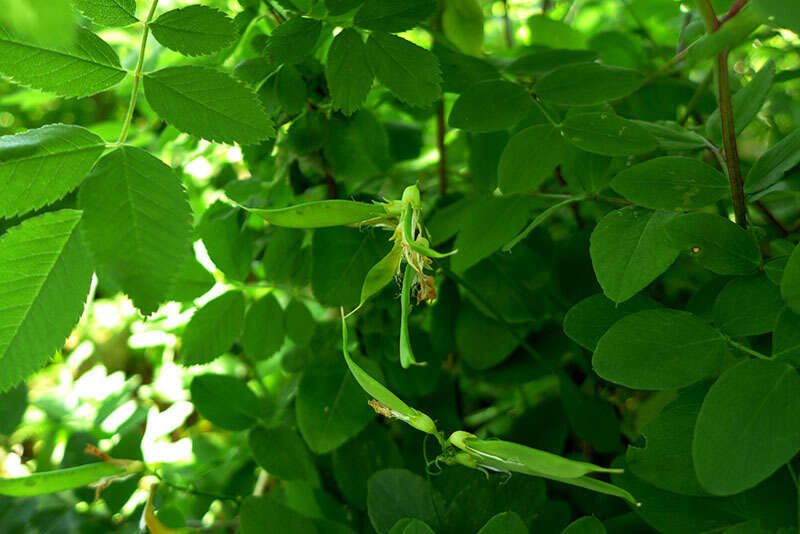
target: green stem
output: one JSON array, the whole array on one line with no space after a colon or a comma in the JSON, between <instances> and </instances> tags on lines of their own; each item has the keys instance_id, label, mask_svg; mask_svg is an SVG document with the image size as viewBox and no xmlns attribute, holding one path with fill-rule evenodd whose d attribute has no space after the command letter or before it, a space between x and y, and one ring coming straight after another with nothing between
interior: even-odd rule
<instances>
[{"instance_id":1,"label":"green stem","mask_svg":"<svg viewBox=\"0 0 800 534\"><path fill-rule=\"evenodd\" d=\"M765 355L731 339L730 337L723 335L724 339L732 346L738 349L743 352L763 360L771 360L774 359L770 356Z\"/></svg>"},{"instance_id":2,"label":"green stem","mask_svg":"<svg viewBox=\"0 0 800 534\"><path fill-rule=\"evenodd\" d=\"M146 18L143 24L143 29L137 64L133 74L134 78L134 83L123 127L119 137L115 145L120 147L126 140L128 135L134 112L137 99L139 86L141 81L143 65L145 56L147 41L149 34L149 25L152 20L158 4L158 0L153 0Z\"/></svg>"},{"instance_id":3,"label":"green stem","mask_svg":"<svg viewBox=\"0 0 800 534\"><path fill-rule=\"evenodd\" d=\"M539 98L534 95L533 99L535 103L546 119L556 128L561 128L561 123L556 122L549 113L539 100Z\"/></svg>"}]
</instances>

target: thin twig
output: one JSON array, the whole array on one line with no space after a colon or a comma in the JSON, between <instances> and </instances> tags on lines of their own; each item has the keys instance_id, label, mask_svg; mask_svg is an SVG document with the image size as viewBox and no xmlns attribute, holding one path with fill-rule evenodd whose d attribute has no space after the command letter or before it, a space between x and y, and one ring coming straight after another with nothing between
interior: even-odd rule
<instances>
[{"instance_id":1,"label":"thin twig","mask_svg":"<svg viewBox=\"0 0 800 534\"><path fill-rule=\"evenodd\" d=\"M514 37L512 23L509 15L509 11L508 0L503 0L503 16L505 33L506 43L508 48L510 49L514 47ZM543 12L547 13L545 12L543 6ZM544 1L547 3L547 0Z\"/></svg>"},{"instance_id":2,"label":"thin twig","mask_svg":"<svg viewBox=\"0 0 800 534\"><path fill-rule=\"evenodd\" d=\"M709 88L713 79L713 70L710 70L697 87L688 103L683 115L678 119L678 124L682 126L688 121L688 119L702 100L703 95Z\"/></svg>"},{"instance_id":3,"label":"thin twig","mask_svg":"<svg viewBox=\"0 0 800 534\"><path fill-rule=\"evenodd\" d=\"M736 223L745 228L747 227L747 215L742 172L739 158L734 119L728 62L729 50L724 48L717 56L715 60L719 108L725 161L730 185ZM710 0L696 0L697 5L703 15L708 33L716 32L721 26Z\"/></svg>"},{"instance_id":4,"label":"thin twig","mask_svg":"<svg viewBox=\"0 0 800 534\"><path fill-rule=\"evenodd\" d=\"M722 19L722 23L726 22L738 14L744 7L747 4L748 0L736 0L727 13Z\"/></svg>"},{"instance_id":5,"label":"thin twig","mask_svg":"<svg viewBox=\"0 0 800 534\"><path fill-rule=\"evenodd\" d=\"M439 194L442 195L446 194L448 187L447 164L446 144L445 143L446 125L444 113L444 100L439 103L437 110L437 146L439 158L438 163Z\"/></svg>"},{"instance_id":6,"label":"thin twig","mask_svg":"<svg viewBox=\"0 0 800 534\"><path fill-rule=\"evenodd\" d=\"M772 224L776 227L779 232L783 237L787 237L790 233L788 229L784 226L782 222L778 220L765 204L761 200L757 200L754 204L766 219Z\"/></svg>"}]
</instances>

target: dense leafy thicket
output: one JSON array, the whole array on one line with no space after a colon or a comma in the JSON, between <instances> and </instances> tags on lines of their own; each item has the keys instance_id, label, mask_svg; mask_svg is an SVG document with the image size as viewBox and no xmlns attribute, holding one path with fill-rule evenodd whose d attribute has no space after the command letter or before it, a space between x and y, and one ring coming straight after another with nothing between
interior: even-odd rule
<instances>
[{"instance_id":1,"label":"dense leafy thicket","mask_svg":"<svg viewBox=\"0 0 800 534\"><path fill-rule=\"evenodd\" d=\"M229 532L426 534L797 533L800 434L800 76L800 4L787 0L213 0L0 0L0 314L0 532Z\"/></svg>"}]
</instances>

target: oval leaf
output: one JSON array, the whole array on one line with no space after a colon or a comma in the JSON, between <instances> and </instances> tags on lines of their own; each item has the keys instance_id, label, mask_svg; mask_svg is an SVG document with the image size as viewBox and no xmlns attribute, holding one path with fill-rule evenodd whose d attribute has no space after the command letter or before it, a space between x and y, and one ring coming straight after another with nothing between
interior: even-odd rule
<instances>
[{"instance_id":1,"label":"oval leaf","mask_svg":"<svg viewBox=\"0 0 800 534\"><path fill-rule=\"evenodd\" d=\"M721 334L693 314L679 310L659 309L642 311L622 318L609 329L599 341L592 362L595 372L604 379L633 389L652 390L674 389L692 384L710 375L719 367L726 345Z\"/></svg>"},{"instance_id":2,"label":"oval leaf","mask_svg":"<svg viewBox=\"0 0 800 534\"><path fill-rule=\"evenodd\" d=\"M752 359L745 361L725 372L711 388L705 398L694 430L693 457L698 479L705 489L715 495L733 495L756 485L792 459L800 449L800 390L800 376L794 368L784 363Z\"/></svg>"}]
</instances>

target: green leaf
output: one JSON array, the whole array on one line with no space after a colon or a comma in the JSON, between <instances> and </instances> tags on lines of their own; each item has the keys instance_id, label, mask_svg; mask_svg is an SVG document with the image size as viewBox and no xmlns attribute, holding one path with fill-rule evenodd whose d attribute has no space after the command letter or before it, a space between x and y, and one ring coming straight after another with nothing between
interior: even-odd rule
<instances>
[{"instance_id":1,"label":"green leaf","mask_svg":"<svg viewBox=\"0 0 800 534\"><path fill-rule=\"evenodd\" d=\"M270 57L278 64L294 64L302 61L313 52L319 39L322 27L321 21L304 17L295 17L284 22L274 29L270 35L265 50L266 55Z\"/></svg>"},{"instance_id":2,"label":"green leaf","mask_svg":"<svg viewBox=\"0 0 800 534\"><path fill-rule=\"evenodd\" d=\"M241 292L235 291L228 291L205 304L202 308L198 309L191 318L183 333L180 354L181 363L186 366L199 365L209 363L225 352L229 350L241 333L244 316L244 298Z\"/></svg>"},{"instance_id":3,"label":"green leaf","mask_svg":"<svg viewBox=\"0 0 800 534\"><path fill-rule=\"evenodd\" d=\"M715 273L725 275L744 275L753 273L760 265L761 255L756 241L752 235L728 219L709 213L690 213L678 216L666 223L665 227L670 240L674 246L689 253L699 264Z\"/></svg>"},{"instance_id":4,"label":"green leaf","mask_svg":"<svg viewBox=\"0 0 800 534\"><path fill-rule=\"evenodd\" d=\"M633 389L650 390L664 390L688 386L710 375L718 369L727 346L721 334L695 315L682 311L667 309L655 309L638 312L618 320L599 340L592 362L595 372L604 379Z\"/></svg>"},{"instance_id":5,"label":"green leaf","mask_svg":"<svg viewBox=\"0 0 800 534\"><path fill-rule=\"evenodd\" d=\"M599 340L612 325L624 317L642 310L658 308L659 304L651 299L642 295L635 295L624 303L618 304L609 299L603 294L596 294L582 300L570 308L564 317L563 326L564 333L571 339L588 350L594 351Z\"/></svg>"},{"instance_id":6,"label":"green leaf","mask_svg":"<svg viewBox=\"0 0 800 534\"><path fill-rule=\"evenodd\" d=\"M282 65L275 75L275 96L278 103L287 114L294 115L301 112L306 106L308 97L306 84L300 71L292 65Z\"/></svg>"},{"instance_id":7,"label":"green leaf","mask_svg":"<svg viewBox=\"0 0 800 534\"><path fill-rule=\"evenodd\" d=\"M462 272L498 250L512 239L523 229L529 218L530 210L529 198L521 196L510 197L487 197L475 205L463 222L455 244L458 254L454 255L451 261L451 265L454 271Z\"/></svg>"},{"instance_id":8,"label":"green leaf","mask_svg":"<svg viewBox=\"0 0 800 534\"><path fill-rule=\"evenodd\" d=\"M320 478L312 457L305 444L295 430L285 425L280 425L275 427L267 428L260 426L251 429L248 435L248 443L254 459L258 465L279 480L288 481L302 480L314 486L320 486Z\"/></svg>"},{"instance_id":9,"label":"green leaf","mask_svg":"<svg viewBox=\"0 0 800 534\"><path fill-rule=\"evenodd\" d=\"M168 297L168 301L189 302L200 297L209 291L214 285L216 281L214 277L196 258L192 250L186 256L182 265L175 276L175 280Z\"/></svg>"},{"instance_id":10,"label":"green leaf","mask_svg":"<svg viewBox=\"0 0 800 534\"><path fill-rule=\"evenodd\" d=\"M397 33L413 28L432 14L437 6L436 0L366 0L356 13L353 21L355 25L365 29L384 32Z\"/></svg>"},{"instance_id":11,"label":"green leaf","mask_svg":"<svg viewBox=\"0 0 800 534\"><path fill-rule=\"evenodd\" d=\"M292 121L291 125L287 134L287 139L291 147L300 154L309 154L317 151L324 145L327 140L328 134L328 125L327 118L322 113L310 111Z\"/></svg>"},{"instance_id":12,"label":"green leaf","mask_svg":"<svg viewBox=\"0 0 800 534\"><path fill-rule=\"evenodd\" d=\"M324 148L324 154L336 173L343 178L355 180L364 180L383 173L391 167L388 139L386 132L382 124L369 111L363 110L356 113L350 118L334 116L331 121L328 141Z\"/></svg>"},{"instance_id":13,"label":"green leaf","mask_svg":"<svg viewBox=\"0 0 800 534\"><path fill-rule=\"evenodd\" d=\"M497 514L490 519L478 532L478 534L528 534L529 530L520 516L512 511Z\"/></svg>"},{"instance_id":14,"label":"green leaf","mask_svg":"<svg viewBox=\"0 0 800 534\"><path fill-rule=\"evenodd\" d=\"M3 191L0 201L0 218L19 215L57 201L78 186L103 152L106 144L100 137L78 126L59 124L53 124L19 134L0 137L0 187Z\"/></svg>"},{"instance_id":15,"label":"green leaf","mask_svg":"<svg viewBox=\"0 0 800 534\"><path fill-rule=\"evenodd\" d=\"M4 26L18 37L24 41L34 41L40 44L59 46L66 46L73 43L77 29L73 4L72 0L0 0L0 26Z\"/></svg>"},{"instance_id":16,"label":"green leaf","mask_svg":"<svg viewBox=\"0 0 800 534\"><path fill-rule=\"evenodd\" d=\"M0 392L7 391L47 362L62 345L81 315L89 290L92 268L78 230L82 212L74 210L60 210L31 218L8 230L0 239L0 361L2 365L0 372Z\"/></svg>"},{"instance_id":17,"label":"green leaf","mask_svg":"<svg viewBox=\"0 0 800 534\"><path fill-rule=\"evenodd\" d=\"M323 454L333 451L359 433L374 418L374 413L367 403L367 397L340 358L330 362L318 362L307 367L298 387L296 403L297 421L300 433L312 451L317 454Z\"/></svg>"},{"instance_id":18,"label":"green leaf","mask_svg":"<svg viewBox=\"0 0 800 534\"><path fill-rule=\"evenodd\" d=\"M549 49L543 49L528 53L514 60L506 69L506 71L516 75L531 77L535 77L543 75L553 70L570 64L591 62L597 58L597 53L591 50Z\"/></svg>"},{"instance_id":19,"label":"green leaf","mask_svg":"<svg viewBox=\"0 0 800 534\"><path fill-rule=\"evenodd\" d=\"M403 251L402 240L396 239L392 248L388 254L371 267L366 276L362 286L359 308L373 295L377 293L387 285L391 283L398 274L403 255Z\"/></svg>"},{"instance_id":20,"label":"green leaf","mask_svg":"<svg viewBox=\"0 0 800 534\"><path fill-rule=\"evenodd\" d=\"M22 421L28 406L28 387L23 383L5 392L0 394L0 435L10 436Z\"/></svg>"},{"instance_id":21,"label":"green leaf","mask_svg":"<svg viewBox=\"0 0 800 534\"><path fill-rule=\"evenodd\" d=\"M366 48L359 33L351 28L347 28L335 36L328 51L325 73L334 108L342 111L345 115L349 115L360 108L371 88L373 80L373 74L368 62Z\"/></svg>"},{"instance_id":22,"label":"green leaf","mask_svg":"<svg viewBox=\"0 0 800 534\"><path fill-rule=\"evenodd\" d=\"M0 25L0 73L16 83L65 97L79 97L92 95L115 86L125 77L126 73L120 64L117 54L108 44L95 34L85 29L78 29L73 44L61 47L22 41Z\"/></svg>"},{"instance_id":23,"label":"green leaf","mask_svg":"<svg viewBox=\"0 0 800 534\"><path fill-rule=\"evenodd\" d=\"M188 56L197 56L211 54L231 45L237 37L237 30L234 22L221 11L207 6L199 5L194 5L183 8L172 10L164 13L149 25L155 39L164 46Z\"/></svg>"},{"instance_id":24,"label":"green leaf","mask_svg":"<svg viewBox=\"0 0 800 534\"><path fill-rule=\"evenodd\" d=\"M626 463L628 470L638 477L661 489L683 495L702 496L707 494L701 487L697 479L691 453L693 434L698 414L708 388L707 384L699 384L681 391L677 399L664 408L658 416L643 426L640 433L646 438L645 447L628 446L626 457Z\"/></svg>"},{"instance_id":25,"label":"green leaf","mask_svg":"<svg viewBox=\"0 0 800 534\"><path fill-rule=\"evenodd\" d=\"M363 0L325 0L325 5L330 15L342 15L360 6L363 2Z\"/></svg>"},{"instance_id":26,"label":"green leaf","mask_svg":"<svg viewBox=\"0 0 800 534\"><path fill-rule=\"evenodd\" d=\"M446 0L442 14L442 30L445 36L462 52L475 56L480 56L482 48L484 35L484 16L478 0Z\"/></svg>"},{"instance_id":27,"label":"green leaf","mask_svg":"<svg viewBox=\"0 0 800 534\"><path fill-rule=\"evenodd\" d=\"M728 335L735 337L753 336L772 332L778 317L784 307L778 287L769 280L764 273L752 276L735 278L727 283L717 297L713 311L715 325Z\"/></svg>"},{"instance_id":28,"label":"green leaf","mask_svg":"<svg viewBox=\"0 0 800 534\"><path fill-rule=\"evenodd\" d=\"M316 327L316 324L307 306L297 299L293 299L288 304L285 311L285 324L287 337L298 346L306 346L310 343Z\"/></svg>"},{"instance_id":29,"label":"green leaf","mask_svg":"<svg viewBox=\"0 0 800 534\"><path fill-rule=\"evenodd\" d=\"M248 88L230 76L210 68L198 66L179 66L165 68L144 76L144 88L149 103L161 117L181 131L212 141L227 143L253 144L273 136L274 132L272 122L264 110L257 96Z\"/></svg>"},{"instance_id":30,"label":"green leaf","mask_svg":"<svg viewBox=\"0 0 800 534\"><path fill-rule=\"evenodd\" d=\"M275 532L283 532L295 534L322 534L312 520L302 515L293 509L278 502L274 497L259 497L249 496L243 502L240 509L241 527L241 534L259 534L264 532L265 528Z\"/></svg>"},{"instance_id":31,"label":"green leaf","mask_svg":"<svg viewBox=\"0 0 800 534\"><path fill-rule=\"evenodd\" d=\"M653 209L686 211L698 209L730 196L730 186L726 177L714 168L696 159L676 156L669 156L656 158L629 168L618 174L611 184L614 189L628 200L638 205Z\"/></svg>"},{"instance_id":32,"label":"green leaf","mask_svg":"<svg viewBox=\"0 0 800 534\"><path fill-rule=\"evenodd\" d=\"M94 22L102 26L115 27L127 26L138 22L136 15L136 0L72 0L72 2L81 13Z\"/></svg>"},{"instance_id":33,"label":"green leaf","mask_svg":"<svg viewBox=\"0 0 800 534\"><path fill-rule=\"evenodd\" d=\"M734 17L727 21L716 31L709 33L696 40L688 50L686 58L690 63L714 57L725 49L733 49L747 40L751 33L760 26L762 17L755 9L744 9Z\"/></svg>"},{"instance_id":34,"label":"green leaf","mask_svg":"<svg viewBox=\"0 0 800 534\"><path fill-rule=\"evenodd\" d=\"M236 431L246 430L256 424L259 418L260 410L258 398L242 381L232 376L208 373L194 377L190 386L191 400L200 414L216 426L225 430Z\"/></svg>"},{"instance_id":35,"label":"green leaf","mask_svg":"<svg viewBox=\"0 0 800 534\"><path fill-rule=\"evenodd\" d=\"M796 424L800 416L800 376L794 368L784 363L752 359L742 362L725 372L711 388L706 396L699 414L694 434L693 457L697 475L702 486L713 495L732 495L752 487L768 477L794 457L800 449L800 427Z\"/></svg>"},{"instance_id":36,"label":"green leaf","mask_svg":"<svg viewBox=\"0 0 800 534\"><path fill-rule=\"evenodd\" d=\"M598 223L591 236L590 253L596 277L607 297L617 303L624 302L646 287L667 269L677 258L679 251L669 244L664 226L671 220L672 215L634 207L627 207L609 213Z\"/></svg>"},{"instance_id":37,"label":"green leaf","mask_svg":"<svg viewBox=\"0 0 800 534\"><path fill-rule=\"evenodd\" d=\"M642 127L656 138L661 149L668 152L684 152L706 147L706 141L702 136L673 122L662 121L658 123L635 120L633 122Z\"/></svg>"},{"instance_id":38,"label":"green leaf","mask_svg":"<svg viewBox=\"0 0 800 534\"><path fill-rule=\"evenodd\" d=\"M438 60L433 53L402 38L387 33L373 32L366 43L366 54L368 62L377 79L383 84L401 101L417 107L426 107L440 98L442 78Z\"/></svg>"},{"instance_id":39,"label":"green leaf","mask_svg":"<svg viewBox=\"0 0 800 534\"><path fill-rule=\"evenodd\" d=\"M311 251L312 256L311 285L315 297L323 306L336 307L342 306L350 310L359 304L361 287L369 269L388 251L388 243L378 232L366 232L356 229L335 227L316 230L313 235Z\"/></svg>"},{"instance_id":40,"label":"green leaf","mask_svg":"<svg viewBox=\"0 0 800 534\"><path fill-rule=\"evenodd\" d=\"M284 342L284 312L274 295L270 293L255 301L248 309L245 316L241 341L245 354L250 358L257 360L264 360L269 358L281 348Z\"/></svg>"},{"instance_id":41,"label":"green leaf","mask_svg":"<svg viewBox=\"0 0 800 534\"><path fill-rule=\"evenodd\" d=\"M622 118L610 112L592 112L587 113L571 115L564 121L562 130L567 141L580 149L597 154L612 156L625 156L641 154L653 151L658 147L658 140L645 129L634 122Z\"/></svg>"},{"instance_id":42,"label":"green leaf","mask_svg":"<svg viewBox=\"0 0 800 534\"><path fill-rule=\"evenodd\" d=\"M537 14L528 18L527 23L530 35L530 44L535 45L539 45L550 48L558 47L568 49L580 49L584 48L586 39L584 35L560 20L556 20L544 14Z\"/></svg>"},{"instance_id":43,"label":"green leaf","mask_svg":"<svg viewBox=\"0 0 800 534\"><path fill-rule=\"evenodd\" d=\"M498 69L486 61L456 51L437 41L434 42L433 51L439 60L443 78L443 90L447 92L462 93L476 83L489 80L497 80L501 77Z\"/></svg>"},{"instance_id":44,"label":"green leaf","mask_svg":"<svg viewBox=\"0 0 800 534\"><path fill-rule=\"evenodd\" d=\"M461 358L471 367L478 370L488 369L506 360L520 343L517 336L501 323L484 315L471 303L462 303L456 320L455 331L456 344L459 349ZM519 334L524 334L524 330L520 329Z\"/></svg>"},{"instance_id":45,"label":"green leaf","mask_svg":"<svg viewBox=\"0 0 800 534\"><path fill-rule=\"evenodd\" d=\"M561 534L606 534L606 529L600 520L592 516L585 516L574 521L563 530Z\"/></svg>"},{"instance_id":46,"label":"green leaf","mask_svg":"<svg viewBox=\"0 0 800 534\"><path fill-rule=\"evenodd\" d=\"M747 174L745 186L747 192L759 192L775 184L783 177L785 173L794 168L800 161L800 128L796 128L791 133L768 149L756 162Z\"/></svg>"},{"instance_id":47,"label":"green leaf","mask_svg":"<svg viewBox=\"0 0 800 534\"><path fill-rule=\"evenodd\" d=\"M800 367L800 315L786 308L779 316L775 325L772 341L772 357L776 359L786 361L796 367Z\"/></svg>"},{"instance_id":48,"label":"green leaf","mask_svg":"<svg viewBox=\"0 0 800 534\"><path fill-rule=\"evenodd\" d=\"M451 127L474 132L489 132L508 129L513 126L523 118L533 105L531 97L524 88L519 85L507 81L495 80L478 82L466 89L454 104L449 117L449 123Z\"/></svg>"},{"instance_id":49,"label":"green leaf","mask_svg":"<svg viewBox=\"0 0 800 534\"><path fill-rule=\"evenodd\" d=\"M218 269L224 273L227 278L238 281L244 281L251 270L251 265L253 254L253 234L245 225L246 218L243 210L236 208L217 200L207 208L197 226L196 230L204 245L210 258Z\"/></svg>"},{"instance_id":50,"label":"green leaf","mask_svg":"<svg viewBox=\"0 0 800 534\"><path fill-rule=\"evenodd\" d=\"M372 474L382 469L401 467L403 462L397 445L390 434L380 425L374 424L369 426L354 439L347 442L332 453L332 467L337 486L348 503L361 510L365 510L367 503L367 483Z\"/></svg>"},{"instance_id":51,"label":"green leaf","mask_svg":"<svg viewBox=\"0 0 800 534\"><path fill-rule=\"evenodd\" d=\"M590 106L621 98L634 92L642 86L645 80L645 76L637 71L630 69L603 65L598 63L575 63L560 67L548 73L538 80L533 89L536 94L545 100L554 104L566 106Z\"/></svg>"},{"instance_id":52,"label":"green leaf","mask_svg":"<svg viewBox=\"0 0 800 534\"><path fill-rule=\"evenodd\" d=\"M734 114L734 122L736 134L740 134L755 117L765 102L774 79L775 71L775 63L770 59L758 72L751 82L737 92L733 97L732 102ZM719 144L722 138L721 121L718 108L709 118L706 123L706 132L709 138Z\"/></svg>"},{"instance_id":53,"label":"green leaf","mask_svg":"<svg viewBox=\"0 0 800 534\"><path fill-rule=\"evenodd\" d=\"M389 534L436 534L426 523L417 519L404 518L397 522L389 532Z\"/></svg>"},{"instance_id":54,"label":"green leaf","mask_svg":"<svg viewBox=\"0 0 800 534\"><path fill-rule=\"evenodd\" d=\"M395 523L401 519L408 518L417 519L424 522L435 529L439 528L439 514L443 503L441 497L425 479L405 469L387 469L378 472L369 480L368 485L367 509L372 526L378 534L388 534Z\"/></svg>"},{"instance_id":55,"label":"green leaf","mask_svg":"<svg viewBox=\"0 0 800 534\"><path fill-rule=\"evenodd\" d=\"M788 3L781 0L753 0L753 9L760 15L768 19L770 22L779 27L787 28L796 33L800 33L800 6L790 2Z\"/></svg>"},{"instance_id":56,"label":"green leaf","mask_svg":"<svg viewBox=\"0 0 800 534\"><path fill-rule=\"evenodd\" d=\"M142 149L123 146L103 157L88 177L79 192L79 206L84 210L83 235L97 267L129 296L137 308L145 315L153 314L168 297L171 287L190 250L192 229L191 225L192 211L185 191L177 174L159 159Z\"/></svg>"},{"instance_id":57,"label":"green leaf","mask_svg":"<svg viewBox=\"0 0 800 534\"><path fill-rule=\"evenodd\" d=\"M781 294L788 307L792 309L795 313L800 313L800 244L794 248L785 267L781 283Z\"/></svg>"},{"instance_id":58,"label":"green leaf","mask_svg":"<svg viewBox=\"0 0 800 534\"><path fill-rule=\"evenodd\" d=\"M559 377L559 392L564 410L577 437L591 446L598 452L603 453L619 451L620 446L620 435L619 422L613 406L607 401L596 395L588 395L582 392L572 380L562 373Z\"/></svg>"},{"instance_id":59,"label":"green leaf","mask_svg":"<svg viewBox=\"0 0 800 534\"><path fill-rule=\"evenodd\" d=\"M504 194L510 194L537 189L546 179L551 178L556 167L561 161L564 156L564 144L560 131L549 124L542 124L529 127L515 134L509 141L502 153L497 170L499 186Z\"/></svg>"}]
</instances>

